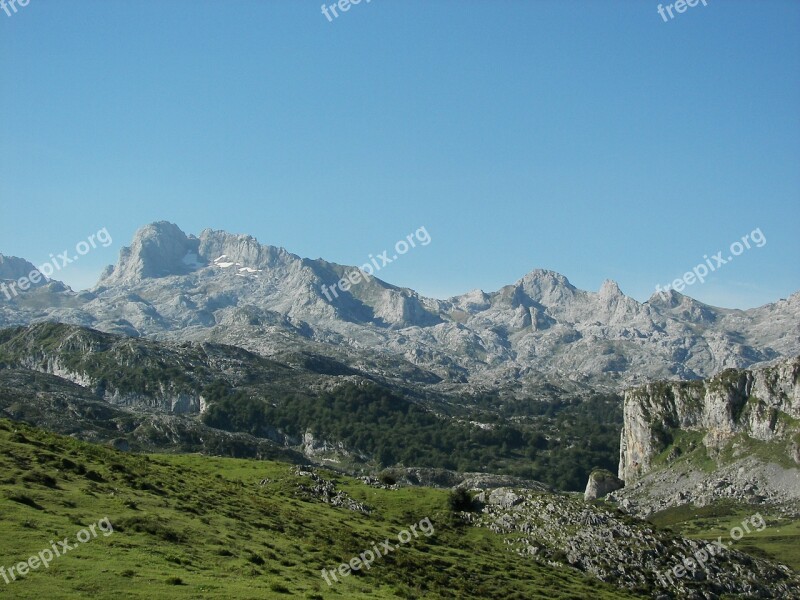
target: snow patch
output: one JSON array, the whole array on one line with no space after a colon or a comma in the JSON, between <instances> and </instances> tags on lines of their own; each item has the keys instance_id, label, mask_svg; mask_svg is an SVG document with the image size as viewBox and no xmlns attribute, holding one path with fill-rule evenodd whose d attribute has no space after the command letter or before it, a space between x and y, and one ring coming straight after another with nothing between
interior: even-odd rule
<instances>
[{"instance_id":1,"label":"snow patch","mask_svg":"<svg viewBox=\"0 0 800 600\"><path fill-rule=\"evenodd\" d=\"M200 268L204 266L203 264L199 262L199 258L197 254L190 251L182 258L182 262L186 265L193 268Z\"/></svg>"},{"instance_id":2,"label":"snow patch","mask_svg":"<svg viewBox=\"0 0 800 600\"><path fill-rule=\"evenodd\" d=\"M243 266L242 263L232 261L224 254L213 260L212 264L220 268L238 267L236 275L244 277L259 277L255 274L261 272L261 269L257 269L247 266Z\"/></svg>"}]
</instances>

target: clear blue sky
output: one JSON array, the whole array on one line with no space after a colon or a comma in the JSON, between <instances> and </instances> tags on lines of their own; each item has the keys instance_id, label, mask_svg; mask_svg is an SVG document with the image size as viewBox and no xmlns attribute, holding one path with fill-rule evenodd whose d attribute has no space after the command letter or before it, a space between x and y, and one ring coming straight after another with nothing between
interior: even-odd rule
<instances>
[{"instance_id":1,"label":"clear blue sky","mask_svg":"<svg viewBox=\"0 0 800 600\"><path fill-rule=\"evenodd\" d=\"M494 290L539 267L560 271L581 289L597 290L606 277L618 281L623 291L641 300L713 254L759 227L767 245L749 250L685 293L713 305L746 308L783 298L800 288L800 4L794 0L709 0L663 23L655 1L365 0L330 23L321 13L321 0L208 1L33 0L10 18L0 11L0 252L42 262L106 226L115 243L96 249L55 276L78 288L89 287L141 225L165 218L192 234L208 227L249 234L303 256L359 265L423 225L433 239L380 271L381 278L440 298L474 289Z\"/></svg>"}]
</instances>

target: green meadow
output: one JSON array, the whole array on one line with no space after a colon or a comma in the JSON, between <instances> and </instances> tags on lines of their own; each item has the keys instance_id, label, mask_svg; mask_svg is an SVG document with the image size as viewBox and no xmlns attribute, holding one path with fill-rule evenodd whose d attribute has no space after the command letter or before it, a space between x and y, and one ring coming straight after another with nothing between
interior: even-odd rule
<instances>
[{"instance_id":1,"label":"green meadow","mask_svg":"<svg viewBox=\"0 0 800 600\"><path fill-rule=\"evenodd\" d=\"M640 597L611 587L572 569L547 567L509 552L501 537L487 530L465 526L448 508L448 491L425 488L378 489L335 473L324 474L341 490L373 509L368 515L330 505L298 491L298 485L314 485L308 477L296 474L294 466L277 462L170 454L144 455L130 454L64 437L6 420L0 422L0 567L12 567L67 537L74 541L78 531L108 517L115 531L76 545L70 552L8 584L0 578L3 596L17 598L260 598L350 599L393 598L611 599ZM398 549L328 587L320 570L334 569L388 538ZM400 546L397 535L427 517L435 528L432 536L421 535Z\"/></svg>"}]
</instances>

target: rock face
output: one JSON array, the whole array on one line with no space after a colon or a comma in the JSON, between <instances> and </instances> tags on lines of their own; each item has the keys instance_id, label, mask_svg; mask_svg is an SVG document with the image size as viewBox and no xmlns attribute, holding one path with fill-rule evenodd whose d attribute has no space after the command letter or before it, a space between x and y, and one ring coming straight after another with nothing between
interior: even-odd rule
<instances>
[{"instance_id":1,"label":"rock face","mask_svg":"<svg viewBox=\"0 0 800 600\"><path fill-rule=\"evenodd\" d=\"M197 265L199 240L193 236L189 237L174 224L163 221L146 226L138 231L131 246L121 249L118 266L105 270L98 284L100 286L136 283L144 279L186 274Z\"/></svg>"},{"instance_id":2,"label":"rock face","mask_svg":"<svg viewBox=\"0 0 800 600\"><path fill-rule=\"evenodd\" d=\"M800 357L795 357L772 366L752 371L742 370L728 370L706 381L692 382L656 382L626 392L624 402L624 424L621 438L619 476L629 485L651 470L654 458L671 444L674 430L693 431L702 434L702 445L713 455L721 450L738 435L763 442L790 441L793 435L797 435L800 418L800 389L797 384L800 373Z\"/></svg>"},{"instance_id":3,"label":"rock face","mask_svg":"<svg viewBox=\"0 0 800 600\"><path fill-rule=\"evenodd\" d=\"M624 295L615 282L606 281L597 292L578 290L562 274L535 269L513 284L489 293L478 290L444 300L428 298L373 277L343 287L336 284L357 268L302 258L280 248L260 244L254 237L204 229L197 237L183 233L175 224L158 221L139 230L129 247L123 248L117 265L108 268L93 291L77 294L63 287L22 294L12 302L0 302L0 327L43 321L57 321L121 334L187 341L215 341L239 346L265 356L274 356L289 349L327 353L365 371L407 375L415 369L415 380L452 386L527 388L547 380L561 385L602 386L618 389L659 378L690 379L709 376L727 367L743 368L800 353L800 292L770 305L745 311L714 308L672 291L641 303ZM391 276L390 266L380 273Z\"/></svg>"},{"instance_id":4,"label":"rock face","mask_svg":"<svg viewBox=\"0 0 800 600\"><path fill-rule=\"evenodd\" d=\"M314 436L312 432L308 431L303 435L301 449L304 455L312 459L323 462L327 460L331 462L335 462L341 460L348 460L353 458L354 453L350 450L341 442L337 442L333 443L323 439L319 439ZM357 454L356 459L365 461L369 459L368 455L361 454Z\"/></svg>"},{"instance_id":5,"label":"rock face","mask_svg":"<svg viewBox=\"0 0 800 600\"><path fill-rule=\"evenodd\" d=\"M594 470L590 475L584 495L584 501L593 501L621 488L624 487L624 482L607 470Z\"/></svg>"}]
</instances>

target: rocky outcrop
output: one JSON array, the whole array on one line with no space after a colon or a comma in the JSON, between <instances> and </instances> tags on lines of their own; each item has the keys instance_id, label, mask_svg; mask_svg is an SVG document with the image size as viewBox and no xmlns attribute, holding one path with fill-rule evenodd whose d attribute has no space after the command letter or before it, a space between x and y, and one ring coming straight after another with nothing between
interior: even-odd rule
<instances>
[{"instance_id":1,"label":"rocky outcrop","mask_svg":"<svg viewBox=\"0 0 800 600\"><path fill-rule=\"evenodd\" d=\"M722 597L753 598L799 598L800 579L787 567L751 557L739 552L731 541L723 541L725 551L718 552L700 568L695 566L682 577L673 577L673 569L683 564L684 559L708 551L709 542L684 538L656 529L650 524L601 507L587 504L572 496L547 494L515 489L497 489L479 494L476 499L483 504L481 511L460 513L464 520L504 536L508 549L533 560L553 566L572 567L590 576L623 588L649 591L649 596L661 600L676 598L713 599Z\"/></svg>"},{"instance_id":2,"label":"rocky outcrop","mask_svg":"<svg viewBox=\"0 0 800 600\"><path fill-rule=\"evenodd\" d=\"M767 442L786 440L797 431L800 424L800 389L797 384L800 373L800 356L757 370L727 370L706 381L680 382L657 382L626 391L624 401L624 423L621 438L619 476L629 484L651 470L654 458L670 446L675 430L699 432L703 434L702 443L712 454L722 449L739 433L756 440Z\"/></svg>"},{"instance_id":3,"label":"rocky outcrop","mask_svg":"<svg viewBox=\"0 0 800 600\"><path fill-rule=\"evenodd\" d=\"M346 447L345 443L339 442L332 443L326 440L315 437L312 432L308 431L303 436L301 449L304 455L314 460L337 462L342 460L355 459L361 461L368 460L369 457L363 454L355 453Z\"/></svg>"},{"instance_id":4,"label":"rocky outcrop","mask_svg":"<svg viewBox=\"0 0 800 600\"><path fill-rule=\"evenodd\" d=\"M607 470L599 469L592 472L589 477L584 495L584 501L592 501L603 497L612 492L624 487L624 482Z\"/></svg>"},{"instance_id":5,"label":"rocky outcrop","mask_svg":"<svg viewBox=\"0 0 800 600\"><path fill-rule=\"evenodd\" d=\"M333 482L323 477L310 465L296 467L293 472L296 476L310 480L310 484L301 483L297 486L298 494L304 498L323 502L335 507L341 507L351 511L369 515L373 509L369 506L354 499L345 492L337 489Z\"/></svg>"},{"instance_id":6,"label":"rocky outcrop","mask_svg":"<svg viewBox=\"0 0 800 600\"><path fill-rule=\"evenodd\" d=\"M498 489L487 490L479 493L475 498L478 503L496 506L503 508L510 508L516 506L524 501L524 497L511 489L505 488L496 488Z\"/></svg>"}]
</instances>

